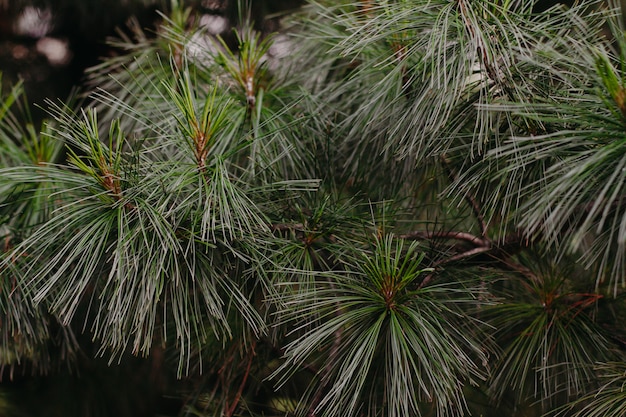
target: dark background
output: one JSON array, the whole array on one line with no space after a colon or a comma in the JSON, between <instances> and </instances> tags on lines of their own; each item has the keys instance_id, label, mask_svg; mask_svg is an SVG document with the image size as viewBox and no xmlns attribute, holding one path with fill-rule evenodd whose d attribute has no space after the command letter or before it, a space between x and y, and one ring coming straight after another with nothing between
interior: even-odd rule
<instances>
[{"instance_id":1,"label":"dark background","mask_svg":"<svg viewBox=\"0 0 626 417\"><path fill-rule=\"evenodd\" d=\"M5 89L19 79L23 80L29 101L40 104L47 98L66 100L74 87L80 85L86 68L98 63L100 59L115 53L107 44L106 39L117 34L116 30L124 30L130 16L136 17L149 34L161 19L156 10L167 12L170 7L170 0L0 0L0 68ZM266 31L278 30L280 15L296 9L302 4L304 0L253 0L250 5L251 13L257 28ZM201 13L218 15L228 18L232 25L236 25L239 15L238 0L189 0L184 3ZM52 62L40 48L51 40L67 45L67 58L62 62ZM23 31L24 21L30 22L28 31Z\"/></svg>"}]
</instances>

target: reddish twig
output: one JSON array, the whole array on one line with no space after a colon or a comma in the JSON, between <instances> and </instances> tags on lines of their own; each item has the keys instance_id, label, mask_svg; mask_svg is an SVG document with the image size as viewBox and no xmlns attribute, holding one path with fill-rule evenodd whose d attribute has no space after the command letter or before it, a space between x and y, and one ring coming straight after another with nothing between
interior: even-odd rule
<instances>
[{"instance_id":1,"label":"reddish twig","mask_svg":"<svg viewBox=\"0 0 626 417\"><path fill-rule=\"evenodd\" d=\"M483 237L478 237L472 234L465 232L447 231L449 232L439 231L414 231L399 236L400 238L409 240L422 239L430 240L433 239L450 239L466 241L476 246L487 247L491 247L491 241Z\"/></svg>"},{"instance_id":2,"label":"reddish twig","mask_svg":"<svg viewBox=\"0 0 626 417\"><path fill-rule=\"evenodd\" d=\"M510 260L511 256L518 252L523 247L527 247L529 244L520 233L514 233L506 238L499 244L495 244L491 240L484 238L479 238L471 234L463 232L425 232L417 231L400 236L409 239L454 239L461 240L473 244L475 247L435 261L432 265L433 268L438 268L447 264L471 258L480 255L486 256L492 259L505 269L517 272L531 279L536 279L536 275L529 269ZM427 275L420 284L418 288L422 288L430 283L434 277L434 272Z\"/></svg>"},{"instance_id":3,"label":"reddish twig","mask_svg":"<svg viewBox=\"0 0 626 417\"><path fill-rule=\"evenodd\" d=\"M488 253L494 249L489 246L481 246L469 250L464 252L459 253L450 257L442 259L434 263L432 267L436 267L441 265L458 261L475 256L475 255Z\"/></svg>"},{"instance_id":4,"label":"reddish twig","mask_svg":"<svg viewBox=\"0 0 626 417\"><path fill-rule=\"evenodd\" d=\"M232 417L239 403L248 378L249 378L252 362L255 355L254 349L256 342L253 342L251 349L252 351L248 357L248 361L244 375L242 381L230 407L228 407L226 414L227 417Z\"/></svg>"}]
</instances>

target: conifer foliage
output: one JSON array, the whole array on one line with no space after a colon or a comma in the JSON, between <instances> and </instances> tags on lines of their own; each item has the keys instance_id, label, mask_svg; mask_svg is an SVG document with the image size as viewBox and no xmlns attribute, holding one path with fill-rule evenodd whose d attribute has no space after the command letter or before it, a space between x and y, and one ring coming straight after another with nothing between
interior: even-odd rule
<instances>
[{"instance_id":1,"label":"conifer foliage","mask_svg":"<svg viewBox=\"0 0 626 417\"><path fill-rule=\"evenodd\" d=\"M173 378L165 394L185 399L179 415L214 416L389 416L536 415L617 416L626 413L623 391L626 341L621 302L626 278L626 38L618 5L590 0L537 13L533 0L366 0L313 2L282 19L284 30L277 34L259 33L244 18L230 41L208 34L193 10L174 4L153 37L133 25L132 34L112 42L119 52L90 70L86 98L78 104L48 103L49 119L38 132L30 123L20 85L3 93L0 110L0 360L6 368L51 371L85 353L85 334L112 365L128 354L162 359L162 371Z\"/></svg>"}]
</instances>

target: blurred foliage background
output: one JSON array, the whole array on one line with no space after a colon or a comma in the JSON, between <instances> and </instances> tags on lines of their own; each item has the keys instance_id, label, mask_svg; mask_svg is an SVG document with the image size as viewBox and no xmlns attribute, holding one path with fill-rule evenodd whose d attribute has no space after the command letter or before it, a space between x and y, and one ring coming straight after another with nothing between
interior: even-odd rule
<instances>
[{"instance_id":1,"label":"blurred foliage background","mask_svg":"<svg viewBox=\"0 0 626 417\"><path fill-rule=\"evenodd\" d=\"M100 59L116 52L106 43L106 38L119 36L119 31L127 31L128 20L132 17L149 33L154 30L162 18L158 11L167 15L173 4L168 0L90 0L86 1L72 0L46 1L2 0L0 4L0 67L5 85L11 85L19 79L24 81L26 93L33 103L41 104L46 98L67 99L75 86L81 83L85 68L95 65ZM268 31L278 30L280 16L300 6L303 0L256 0L251 3L252 15L258 28ZM235 0L186 0L183 5L191 7L197 12L210 16L220 16L228 19L229 25L236 25L240 12ZM230 27L221 25L221 32L230 36Z\"/></svg>"}]
</instances>

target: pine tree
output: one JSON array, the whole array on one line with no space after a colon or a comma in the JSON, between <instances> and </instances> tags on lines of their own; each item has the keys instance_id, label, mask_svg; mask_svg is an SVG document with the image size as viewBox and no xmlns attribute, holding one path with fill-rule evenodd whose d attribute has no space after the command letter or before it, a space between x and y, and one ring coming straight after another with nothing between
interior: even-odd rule
<instances>
[{"instance_id":1,"label":"pine tree","mask_svg":"<svg viewBox=\"0 0 626 417\"><path fill-rule=\"evenodd\" d=\"M132 34L113 43L120 53L91 69L84 102L48 104L49 119L39 132L29 124L19 85L4 94L0 114L0 229L2 236L0 317L2 365L44 371L76 360L89 342L112 364L129 354L160 360L162 373L174 376L169 390L185 399L182 415L392 416L534 415L617 416L626 413L623 391L626 337L621 310L626 271L626 38L619 7L591 0L538 13L532 0L365 0L313 3L283 18L284 31L278 34L261 33L245 22L234 30L233 44L206 31L193 11L175 5L153 37L134 25Z\"/></svg>"}]
</instances>

